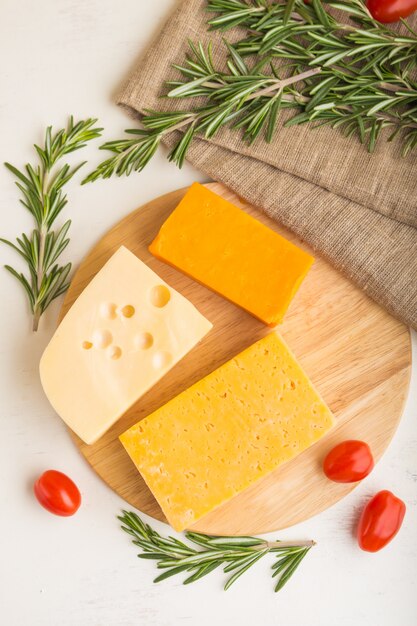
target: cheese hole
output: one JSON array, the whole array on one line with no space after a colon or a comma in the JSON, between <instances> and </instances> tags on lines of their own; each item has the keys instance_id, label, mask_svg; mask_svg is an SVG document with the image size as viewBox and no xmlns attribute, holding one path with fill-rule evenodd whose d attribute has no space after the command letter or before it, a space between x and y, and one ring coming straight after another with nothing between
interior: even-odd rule
<instances>
[{"instance_id":1,"label":"cheese hole","mask_svg":"<svg viewBox=\"0 0 417 626\"><path fill-rule=\"evenodd\" d=\"M100 313L103 318L110 320L114 320L116 317L117 306L113 303L102 303L100 306Z\"/></svg>"},{"instance_id":2,"label":"cheese hole","mask_svg":"<svg viewBox=\"0 0 417 626\"><path fill-rule=\"evenodd\" d=\"M83 349L88 350L92 348L93 344L89 341L83 341L82 346Z\"/></svg>"},{"instance_id":3,"label":"cheese hole","mask_svg":"<svg viewBox=\"0 0 417 626\"><path fill-rule=\"evenodd\" d=\"M114 360L118 360L122 355L122 351L120 347L116 346L111 346L108 350L108 355L110 359Z\"/></svg>"},{"instance_id":4,"label":"cheese hole","mask_svg":"<svg viewBox=\"0 0 417 626\"><path fill-rule=\"evenodd\" d=\"M152 305L158 308L161 308L167 305L171 297L169 289L164 285L156 285L151 289L149 298Z\"/></svg>"},{"instance_id":5,"label":"cheese hole","mask_svg":"<svg viewBox=\"0 0 417 626\"><path fill-rule=\"evenodd\" d=\"M152 359L152 363L155 369L160 369L164 368L168 366L172 358L170 353L166 351L158 351L153 355Z\"/></svg>"},{"instance_id":6,"label":"cheese hole","mask_svg":"<svg viewBox=\"0 0 417 626\"><path fill-rule=\"evenodd\" d=\"M135 345L137 348L145 350L150 348L153 344L154 340L152 334L148 332L141 332L135 337L134 341Z\"/></svg>"},{"instance_id":7,"label":"cheese hole","mask_svg":"<svg viewBox=\"0 0 417 626\"><path fill-rule=\"evenodd\" d=\"M121 310L122 315L126 318L130 318L134 316L135 312L135 309L133 305L125 305Z\"/></svg>"},{"instance_id":8,"label":"cheese hole","mask_svg":"<svg viewBox=\"0 0 417 626\"><path fill-rule=\"evenodd\" d=\"M92 341L95 348L99 348L103 349L107 347L111 344L112 340L112 334L107 330L96 330L93 334Z\"/></svg>"}]
</instances>

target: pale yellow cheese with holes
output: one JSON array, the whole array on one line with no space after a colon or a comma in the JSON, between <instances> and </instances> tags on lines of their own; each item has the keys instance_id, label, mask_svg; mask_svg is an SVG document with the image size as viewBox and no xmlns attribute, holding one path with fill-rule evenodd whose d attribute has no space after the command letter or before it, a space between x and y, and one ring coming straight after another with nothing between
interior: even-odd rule
<instances>
[{"instance_id":1,"label":"pale yellow cheese with holes","mask_svg":"<svg viewBox=\"0 0 417 626\"><path fill-rule=\"evenodd\" d=\"M189 527L203 516L303 451L323 436L334 424L333 415L284 341L278 333L271 333L229 361L121 435L120 440L157 500L171 525L179 531Z\"/></svg>"},{"instance_id":2,"label":"pale yellow cheese with holes","mask_svg":"<svg viewBox=\"0 0 417 626\"><path fill-rule=\"evenodd\" d=\"M73 431L88 444L94 443L118 418L204 337L212 325L187 299L173 289L125 247L121 247L102 268L81 294L60 324L43 355L40 364L41 381L45 392L55 410Z\"/></svg>"}]
</instances>

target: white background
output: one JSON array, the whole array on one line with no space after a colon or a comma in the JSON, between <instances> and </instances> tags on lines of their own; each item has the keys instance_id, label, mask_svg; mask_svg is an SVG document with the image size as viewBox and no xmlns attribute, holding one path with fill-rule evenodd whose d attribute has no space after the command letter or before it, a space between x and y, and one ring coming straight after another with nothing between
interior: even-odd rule
<instances>
[{"instance_id":1,"label":"white background","mask_svg":"<svg viewBox=\"0 0 417 626\"><path fill-rule=\"evenodd\" d=\"M219 570L195 585L184 587L174 578L157 586L151 582L155 572L153 562L138 560L127 536L119 530L116 515L124 503L102 483L75 449L61 421L54 414L42 392L38 377L38 359L54 329L59 303L50 309L37 336L32 334L21 289L5 271L0 270L0 512L0 623L9 626L167 626L181 624L193 626L231 625L252 626L414 626L417 622L417 508L416 504L417 456L417 370L415 366L407 407L395 439L371 476L343 501L317 517L279 534L281 538L315 538L318 542L288 586L278 595L273 594L268 556L226 593L221 590L223 575ZM113 139L132 124L113 102L114 92L176 4L174 0L39 0L0 0L0 161L8 160L19 166L33 158L31 143L41 141L44 126L65 124L68 114L99 117L107 139ZM64 214L73 220L70 247L65 257L78 263L100 236L118 220L148 199L203 178L188 165L181 172L167 162L161 151L142 174L125 179L100 182L82 188L74 181L69 188L70 203ZM390 546L375 556L359 551L352 534L358 512L369 496L381 488L390 488L407 502L408 510L402 531ZM83 506L74 518L58 518L41 509L32 495L33 480L48 467L63 470L77 482L83 492ZM1 235L10 238L32 227L29 217L19 205L11 174L0 167ZM90 169L104 155L96 150L98 143L73 156L75 161L88 158ZM5 247L0 247L0 263L18 261ZM157 529L166 533L168 527L155 522Z\"/></svg>"}]
</instances>

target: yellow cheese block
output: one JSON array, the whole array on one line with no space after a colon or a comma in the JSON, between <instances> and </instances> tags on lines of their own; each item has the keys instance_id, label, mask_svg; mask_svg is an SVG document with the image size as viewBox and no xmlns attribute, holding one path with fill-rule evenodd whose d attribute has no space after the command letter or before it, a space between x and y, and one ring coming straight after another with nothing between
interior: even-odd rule
<instances>
[{"instance_id":1,"label":"yellow cheese block","mask_svg":"<svg viewBox=\"0 0 417 626\"><path fill-rule=\"evenodd\" d=\"M198 183L194 183L176 208L163 225L149 248L152 254L177 268L241 307L270 326L275 326L281 322L291 301L314 260L312 256L220 196Z\"/></svg>"},{"instance_id":2,"label":"yellow cheese block","mask_svg":"<svg viewBox=\"0 0 417 626\"><path fill-rule=\"evenodd\" d=\"M179 531L189 527L203 516L211 511L307 448L323 436L335 424L332 414L280 335L271 333L229 361L121 435L120 440L157 500L171 525Z\"/></svg>"},{"instance_id":3,"label":"yellow cheese block","mask_svg":"<svg viewBox=\"0 0 417 626\"><path fill-rule=\"evenodd\" d=\"M173 289L125 247L121 247L95 276L78 298L60 324L43 355L40 364L41 381L45 392L56 411L72 430L88 444L94 443L119 417L199 342L213 326L187 299Z\"/></svg>"}]
</instances>

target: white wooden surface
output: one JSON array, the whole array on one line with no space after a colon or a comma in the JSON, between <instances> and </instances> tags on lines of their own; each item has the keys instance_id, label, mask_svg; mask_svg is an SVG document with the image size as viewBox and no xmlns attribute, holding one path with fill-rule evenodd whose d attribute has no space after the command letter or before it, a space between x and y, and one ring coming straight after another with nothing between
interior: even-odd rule
<instances>
[{"instance_id":1,"label":"white wooden surface","mask_svg":"<svg viewBox=\"0 0 417 626\"><path fill-rule=\"evenodd\" d=\"M115 516L124 504L94 474L78 453L59 419L54 414L40 388L37 370L39 357L52 332L58 305L51 308L37 336L31 334L21 291L4 270L0 272L0 478L0 623L10 626L207 626L211 625L270 626L414 626L417 622L416 586L417 570L417 368L415 365L409 400L396 438L370 477L342 502L314 519L280 534L286 538L314 538L319 542L289 585L278 595L273 595L268 561L261 562L226 594L221 590L222 574L218 571L194 586L184 587L175 579L153 586L154 563L137 559L127 537L118 528ZM144 50L174 5L176 0L126 0L116 3L111 0L0 0L0 129L1 161L8 160L18 165L32 158L31 142L40 141L43 128L50 123L62 125L68 114L99 117L108 139L116 137L131 122L113 105L112 96L131 65ZM69 189L70 203L64 215L73 219L68 257L78 263L97 238L119 218L152 197L204 178L188 165L180 172L159 154L140 176L103 182L82 188L73 183ZM358 512L370 495L381 488L390 488L407 502L408 510L402 532L386 550L374 555L362 553L351 536ZM39 507L32 495L32 481L46 468L62 469L75 479L83 492L83 506L74 518L56 518ZM18 203L11 176L0 168L0 235L10 237L30 228L30 220ZM101 158L94 145L75 158L88 158L91 166ZM2 246L0 261L14 263L15 257ZM168 529L158 522L155 527L164 532ZM416 359L417 341L413 338Z\"/></svg>"}]
</instances>

